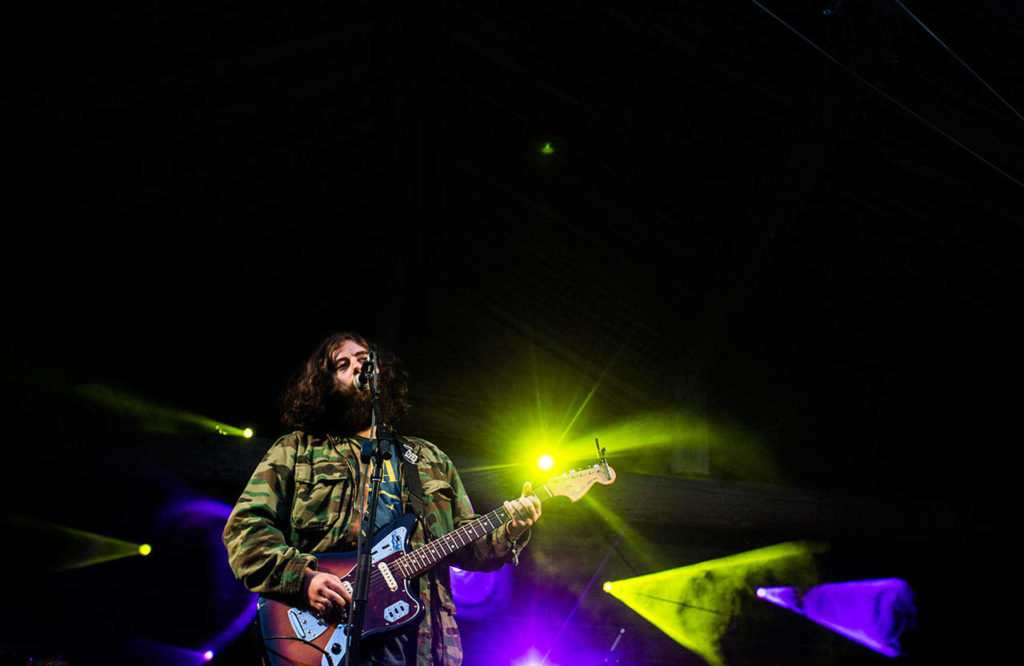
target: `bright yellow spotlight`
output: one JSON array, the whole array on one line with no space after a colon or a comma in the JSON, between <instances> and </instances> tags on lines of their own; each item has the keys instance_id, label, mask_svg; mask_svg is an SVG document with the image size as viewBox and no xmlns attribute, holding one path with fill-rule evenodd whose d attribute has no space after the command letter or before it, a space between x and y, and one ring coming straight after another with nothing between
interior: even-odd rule
<instances>
[{"instance_id":1,"label":"bright yellow spotlight","mask_svg":"<svg viewBox=\"0 0 1024 666\"><path fill-rule=\"evenodd\" d=\"M243 432L243 436L246 438L250 438L254 435L252 428L245 428Z\"/></svg>"},{"instance_id":2,"label":"bright yellow spotlight","mask_svg":"<svg viewBox=\"0 0 1024 666\"><path fill-rule=\"evenodd\" d=\"M603 590L608 593L610 593L612 589L612 583L610 582L605 582L603 586Z\"/></svg>"},{"instance_id":3,"label":"bright yellow spotlight","mask_svg":"<svg viewBox=\"0 0 1024 666\"><path fill-rule=\"evenodd\" d=\"M149 555L152 551L151 545L147 544L143 544L138 547L138 551L140 555L145 556Z\"/></svg>"},{"instance_id":4,"label":"bright yellow spotlight","mask_svg":"<svg viewBox=\"0 0 1024 666\"><path fill-rule=\"evenodd\" d=\"M537 465L540 469L545 470L551 469L555 463L551 455L545 454L538 459Z\"/></svg>"}]
</instances>

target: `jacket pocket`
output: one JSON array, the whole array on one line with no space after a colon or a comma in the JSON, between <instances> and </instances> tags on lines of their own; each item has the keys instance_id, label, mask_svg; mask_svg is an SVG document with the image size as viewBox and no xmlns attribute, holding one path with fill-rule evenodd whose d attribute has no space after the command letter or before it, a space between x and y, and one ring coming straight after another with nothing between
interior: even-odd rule
<instances>
[{"instance_id":1,"label":"jacket pocket","mask_svg":"<svg viewBox=\"0 0 1024 666\"><path fill-rule=\"evenodd\" d=\"M422 485L425 501L435 501L439 500L451 502L455 499L455 492L451 485L447 481L440 479L427 479L422 481Z\"/></svg>"},{"instance_id":2,"label":"jacket pocket","mask_svg":"<svg viewBox=\"0 0 1024 666\"><path fill-rule=\"evenodd\" d=\"M342 461L337 462L299 463L295 466L295 490L291 516L292 525L296 530L305 531L313 530L326 531L337 522L351 491L351 481L348 466Z\"/></svg>"},{"instance_id":3,"label":"jacket pocket","mask_svg":"<svg viewBox=\"0 0 1024 666\"><path fill-rule=\"evenodd\" d=\"M424 521L433 538L439 538L454 530L452 510L452 506L456 500L456 492L447 481L439 479L423 480L424 506Z\"/></svg>"}]
</instances>

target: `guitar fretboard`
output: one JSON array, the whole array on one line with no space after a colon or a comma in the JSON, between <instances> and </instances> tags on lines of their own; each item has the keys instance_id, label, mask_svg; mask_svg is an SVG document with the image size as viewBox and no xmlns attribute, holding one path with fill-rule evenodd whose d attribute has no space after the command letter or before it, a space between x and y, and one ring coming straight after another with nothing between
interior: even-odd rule
<instances>
[{"instance_id":1,"label":"guitar fretboard","mask_svg":"<svg viewBox=\"0 0 1024 666\"><path fill-rule=\"evenodd\" d=\"M391 565L398 573L408 579L420 575L434 566L450 555L476 540L489 534L512 519L503 506L502 506L395 560ZM554 496L545 484L533 494L543 503Z\"/></svg>"}]
</instances>

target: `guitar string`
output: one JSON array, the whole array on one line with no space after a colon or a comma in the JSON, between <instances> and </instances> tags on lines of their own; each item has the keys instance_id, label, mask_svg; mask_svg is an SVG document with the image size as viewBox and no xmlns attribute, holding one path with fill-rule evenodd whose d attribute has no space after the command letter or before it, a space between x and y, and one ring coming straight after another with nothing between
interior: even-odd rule
<instances>
[{"instance_id":1,"label":"guitar string","mask_svg":"<svg viewBox=\"0 0 1024 666\"><path fill-rule=\"evenodd\" d=\"M487 514L440 537L437 541L428 543L412 551L405 553L390 563L385 563L392 576L397 572L401 578L410 579L420 572L428 569L446 556L453 553L479 538L494 531L512 518L504 507L500 507ZM542 502L555 496L545 484L534 495ZM376 568L371 571L370 583L378 582L384 578L383 572ZM452 550L438 557L436 549L432 547L439 541ZM482 534L473 537L473 532L485 523L489 529ZM544 491L548 497L542 499L539 495L539 491ZM463 543L458 542L461 537L467 540ZM499 519L496 525L492 519ZM434 558L428 557L428 553L432 554Z\"/></svg>"},{"instance_id":2,"label":"guitar string","mask_svg":"<svg viewBox=\"0 0 1024 666\"><path fill-rule=\"evenodd\" d=\"M476 539L497 529L504 521L499 521L497 525L493 524L491 517L496 518L503 514L508 517L507 511L503 508L499 508L451 532L439 537L438 541L449 543L453 552L467 545ZM427 544L396 559L395 563L407 568L414 572L423 569L423 562L427 563L427 569L445 556L443 555L434 561L424 556L429 552L436 556L436 549L431 547L436 541ZM476 527L486 523L490 529L478 536L469 538ZM468 539L463 545L454 540L459 536L464 536ZM423 557L415 554L423 552ZM406 573L405 577L410 578Z\"/></svg>"},{"instance_id":3,"label":"guitar string","mask_svg":"<svg viewBox=\"0 0 1024 666\"><path fill-rule=\"evenodd\" d=\"M491 512L453 531L442 536L437 540L443 542L447 541L453 552L464 547L476 539L493 531L512 518L502 506ZM428 549L436 556L436 551L430 549L429 543L396 559L393 564L405 569L415 572L428 568L440 560L431 561L430 558L425 558L428 567L424 568L415 554ZM542 502L555 496L545 484L534 494ZM478 526L486 522L488 529L483 534L474 536L470 533ZM466 537L465 543L458 543L455 539L461 536ZM540 491L544 491L548 496L542 499L539 495ZM411 578L405 570L401 571L405 578ZM491 518L499 518L498 524L494 524Z\"/></svg>"}]
</instances>

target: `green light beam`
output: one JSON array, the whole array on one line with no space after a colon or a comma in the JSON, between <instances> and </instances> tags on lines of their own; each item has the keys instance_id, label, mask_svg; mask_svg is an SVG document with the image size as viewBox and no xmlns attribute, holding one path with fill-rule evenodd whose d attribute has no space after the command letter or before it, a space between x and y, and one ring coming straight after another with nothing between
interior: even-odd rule
<instances>
[{"instance_id":1,"label":"green light beam","mask_svg":"<svg viewBox=\"0 0 1024 666\"><path fill-rule=\"evenodd\" d=\"M522 466L518 463L498 463L494 464L473 466L473 467L460 468L460 475L465 476L484 473L503 469L516 468Z\"/></svg>"},{"instance_id":2,"label":"green light beam","mask_svg":"<svg viewBox=\"0 0 1024 666\"><path fill-rule=\"evenodd\" d=\"M65 526L12 515L2 515L0 519L4 526L4 533L18 535L18 542L32 543L36 557L35 564L44 571L59 572L89 566L127 557L149 555L153 549L147 544L141 544Z\"/></svg>"},{"instance_id":3,"label":"green light beam","mask_svg":"<svg viewBox=\"0 0 1024 666\"><path fill-rule=\"evenodd\" d=\"M603 383L605 377L613 362L612 360L605 367L601 374L591 388L587 395L576 410L558 438L556 443L560 445L565 439L587 407L598 389Z\"/></svg>"},{"instance_id":4,"label":"green light beam","mask_svg":"<svg viewBox=\"0 0 1024 666\"><path fill-rule=\"evenodd\" d=\"M242 428L226 424L204 416L183 410L161 406L125 391L115 389L99 384L84 384L75 388L75 392L81 397L127 419L135 422L142 430L168 434L177 434L194 428L223 435L244 438L251 438L253 434L251 428Z\"/></svg>"},{"instance_id":5,"label":"green light beam","mask_svg":"<svg viewBox=\"0 0 1024 666\"><path fill-rule=\"evenodd\" d=\"M656 564L652 556L658 550L633 528L629 521L624 520L614 512L609 509L592 493L588 493L581 501L589 508L593 510L606 525L614 532L619 535L617 540L624 542L630 549L633 555L632 560L640 562L647 569L653 568Z\"/></svg>"}]
</instances>

